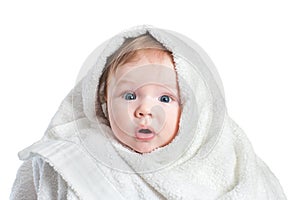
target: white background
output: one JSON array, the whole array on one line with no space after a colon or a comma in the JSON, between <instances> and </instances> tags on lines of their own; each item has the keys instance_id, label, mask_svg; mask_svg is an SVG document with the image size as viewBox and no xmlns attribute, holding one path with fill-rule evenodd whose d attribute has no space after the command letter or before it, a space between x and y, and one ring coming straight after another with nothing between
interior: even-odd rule
<instances>
[{"instance_id":1,"label":"white background","mask_svg":"<svg viewBox=\"0 0 300 200\"><path fill-rule=\"evenodd\" d=\"M95 47L110 37L129 27L142 24L148 24L182 33L199 43L208 53L216 65L224 84L228 111L230 115L248 135L258 155L266 162L281 182L288 199L298 199L300 172L299 154L300 150L300 96L299 92L300 84L300 7L296 1L287 0L275 1L258 0L246 1L241 0L199 1L191 2L187 0L177 3L173 1L80 1L17 1L11 0L0 2L0 90L1 94L0 103L1 136L0 153L1 158L0 183L0 199L7 199L18 168L22 162L18 160L17 152L42 137L45 130L61 101L73 86L82 63Z\"/></svg>"}]
</instances>

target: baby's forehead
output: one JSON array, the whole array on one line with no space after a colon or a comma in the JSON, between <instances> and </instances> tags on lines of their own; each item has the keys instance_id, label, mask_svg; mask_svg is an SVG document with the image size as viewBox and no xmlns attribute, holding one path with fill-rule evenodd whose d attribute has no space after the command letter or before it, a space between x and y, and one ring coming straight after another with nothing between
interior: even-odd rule
<instances>
[{"instance_id":1,"label":"baby's forehead","mask_svg":"<svg viewBox=\"0 0 300 200\"><path fill-rule=\"evenodd\" d=\"M168 86L172 88L177 88L177 76L173 60L169 52L153 49L142 49L135 53L135 57L126 62L122 64L117 66L117 67L109 76L109 85L113 84L117 87L124 83L129 84L141 85L149 83L156 83L160 85L164 85Z\"/></svg>"},{"instance_id":2,"label":"baby's forehead","mask_svg":"<svg viewBox=\"0 0 300 200\"><path fill-rule=\"evenodd\" d=\"M116 72L115 77L118 81L119 82L124 81L138 83L151 82L155 82L163 84L177 83L176 78L177 76L175 71L174 68L167 65L155 64L147 64L145 65L136 65L132 66L128 65L121 68Z\"/></svg>"},{"instance_id":3,"label":"baby's forehead","mask_svg":"<svg viewBox=\"0 0 300 200\"><path fill-rule=\"evenodd\" d=\"M172 56L169 52L158 49L148 48L150 49L141 49L131 52L127 52L129 53L123 56L128 58L120 58L120 60L124 60L124 62L120 62L118 63L113 71L114 73L112 74L117 75L126 73L134 68L136 68L144 66L153 64L154 65L161 65L162 67L169 68L173 70L175 70L175 68ZM146 72L147 70L148 69L144 68Z\"/></svg>"},{"instance_id":4,"label":"baby's forehead","mask_svg":"<svg viewBox=\"0 0 300 200\"><path fill-rule=\"evenodd\" d=\"M171 52L164 51L160 49L146 48L143 49L135 50L131 55L129 59L127 59L127 61L121 65L120 65L116 68L119 68L128 66L132 66L139 65L137 66L148 64L158 64L174 67L173 59L171 54L169 53Z\"/></svg>"}]
</instances>

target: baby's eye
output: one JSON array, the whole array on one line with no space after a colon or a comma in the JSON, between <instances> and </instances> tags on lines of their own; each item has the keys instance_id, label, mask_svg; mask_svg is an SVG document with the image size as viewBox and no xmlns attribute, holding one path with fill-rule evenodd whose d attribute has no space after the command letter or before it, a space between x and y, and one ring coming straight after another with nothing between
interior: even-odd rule
<instances>
[{"instance_id":1,"label":"baby's eye","mask_svg":"<svg viewBox=\"0 0 300 200\"><path fill-rule=\"evenodd\" d=\"M169 95L164 95L160 97L159 96L159 100L164 103L170 103L172 101L171 97L167 96Z\"/></svg>"},{"instance_id":2,"label":"baby's eye","mask_svg":"<svg viewBox=\"0 0 300 200\"><path fill-rule=\"evenodd\" d=\"M123 95L123 96L125 100L135 100L136 98L136 97L135 93L129 92L128 92Z\"/></svg>"}]
</instances>

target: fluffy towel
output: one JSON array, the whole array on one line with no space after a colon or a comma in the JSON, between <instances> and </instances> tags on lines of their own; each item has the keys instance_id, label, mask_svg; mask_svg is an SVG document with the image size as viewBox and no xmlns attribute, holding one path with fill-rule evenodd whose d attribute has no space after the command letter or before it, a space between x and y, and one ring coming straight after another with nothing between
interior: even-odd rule
<instances>
[{"instance_id":1,"label":"fluffy towel","mask_svg":"<svg viewBox=\"0 0 300 200\"><path fill-rule=\"evenodd\" d=\"M107 41L93 52L86 61L79 75L77 84L63 101L41 140L19 153L19 157L25 161L18 173L10 199L35 199L124 199L192 199L211 200L216 199L225 200L281 200L286 199L279 182L262 160L257 157L244 133L228 115L226 110L223 87L219 76L211 60L199 46L189 39L177 33L148 26L137 26L119 34ZM178 134L171 143L150 153L142 154L137 153L116 141L110 128L104 123L103 116L95 111L106 106L98 104L98 82L107 59L111 55L119 48L126 38L136 37L145 33L149 33L173 53L180 91L181 101L183 105Z\"/></svg>"}]
</instances>

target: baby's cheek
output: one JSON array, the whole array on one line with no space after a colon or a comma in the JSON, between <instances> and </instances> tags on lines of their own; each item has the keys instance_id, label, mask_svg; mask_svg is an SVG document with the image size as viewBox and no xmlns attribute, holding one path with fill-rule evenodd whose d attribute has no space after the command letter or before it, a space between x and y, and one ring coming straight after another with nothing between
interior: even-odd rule
<instances>
[{"instance_id":1,"label":"baby's cheek","mask_svg":"<svg viewBox=\"0 0 300 200\"><path fill-rule=\"evenodd\" d=\"M126 104L121 101L116 100L112 100L110 106L110 115L112 119L113 120L117 123L122 126L125 122L126 124L126 118L128 121L128 111L127 104Z\"/></svg>"},{"instance_id":2,"label":"baby's cheek","mask_svg":"<svg viewBox=\"0 0 300 200\"><path fill-rule=\"evenodd\" d=\"M181 113L180 108L177 106L175 106L169 110L169 115L167 115L171 118L169 120L171 123L172 124L175 126L178 125Z\"/></svg>"}]
</instances>

